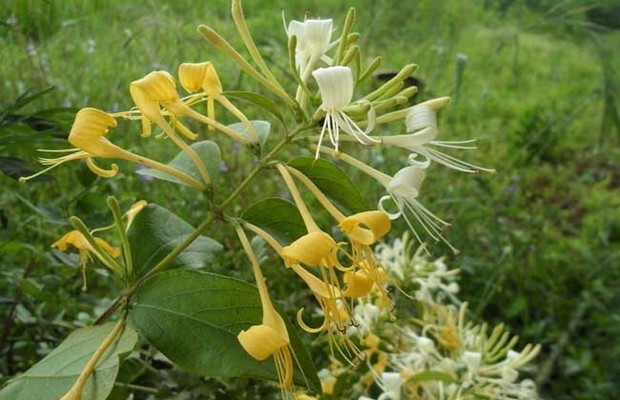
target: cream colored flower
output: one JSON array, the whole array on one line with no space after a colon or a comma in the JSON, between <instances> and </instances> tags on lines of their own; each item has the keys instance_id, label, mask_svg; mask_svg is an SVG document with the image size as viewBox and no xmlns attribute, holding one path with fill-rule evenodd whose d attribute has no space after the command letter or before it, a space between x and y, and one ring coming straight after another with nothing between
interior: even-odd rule
<instances>
[{"instance_id":1,"label":"cream colored flower","mask_svg":"<svg viewBox=\"0 0 620 400\"><path fill-rule=\"evenodd\" d=\"M321 59L326 58L325 53L330 47L330 43L333 23L332 19L308 19L302 22L294 20L290 22L286 31L288 37L296 36L297 40L295 51L295 62L303 81L306 81L310 73Z\"/></svg>"},{"instance_id":2,"label":"cream colored flower","mask_svg":"<svg viewBox=\"0 0 620 400\"><path fill-rule=\"evenodd\" d=\"M351 68L343 66L333 66L335 67L320 68L313 71L312 74L317 82L321 96L322 102L320 109L325 112L325 120L319 138L318 146L320 147L326 132L337 153L339 150L340 130L354 138L361 143L366 145L380 142L379 140L368 135L374 127L374 112L371 106L369 114L367 129L363 130L342 110L352 102L354 86L353 76ZM318 158L319 150L317 149L315 157Z\"/></svg>"},{"instance_id":3,"label":"cream colored flower","mask_svg":"<svg viewBox=\"0 0 620 400\"><path fill-rule=\"evenodd\" d=\"M437 110L449 103L450 98L444 97L431 100L417 105L411 108L405 120L408 134L404 135L384 136L380 138L382 144L404 148L414 153L412 156L421 155L425 158L462 172L475 173L481 171L494 172L494 169L488 169L465 162L435 149L432 146L439 147L459 149L475 149L475 146L466 146L476 141L474 140L456 141L437 141L438 130L437 119Z\"/></svg>"}]
</instances>

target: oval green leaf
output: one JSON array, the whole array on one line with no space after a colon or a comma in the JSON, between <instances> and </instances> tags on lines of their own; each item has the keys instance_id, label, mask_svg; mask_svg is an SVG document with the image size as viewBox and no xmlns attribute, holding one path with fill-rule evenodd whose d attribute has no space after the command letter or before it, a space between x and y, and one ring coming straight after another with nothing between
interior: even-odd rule
<instances>
[{"instance_id":1,"label":"oval green leaf","mask_svg":"<svg viewBox=\"0 0 620 400\"><path fill-rule=\"evenodd\" d=\"M115 323L107 323L103 325L79 329L70 334L61 344L48 355L24 373L11 381L0 393L0 400L30 399L45 400L57 400L65 394L74 384L89 360L114 327ZM119 369L119 358L133 349L138 339L137 333L130 327L126 326L118 340L106 351L97 365L83 392L82 400L105 400L112 389Z\"/></svg>"},{"instance_id":2,"label":"oval green leaf","mask_svg":"<svg viewBox=\"0 0 620 400\"><path fill-rule=\"evenodd\" d=\"M258 137L258 141L261 148L263 148L269 136L271 128L271 124L267 121L259 120L250 121ZM228 125L228 127L240 135L247 139L251 141L252 137L246 127L243 123L240 122L232 124Z\"/></svg>"},{"instance_id":3,"label":"oval green leaf","mask_svg":"<svg viewBox=\"0 0 620 400\"><path fill-rule=\"evenodd\" d=\"M194 227L170 211L156 204L149 204L137 214L129 228L127 235L130 245L133 264L134 279L143 275L165 257L180 243L195 231ZM224 247L216 241L206 236L200 236L174 260L171 267L194 268L201 268L216 261L216 254Z\"/></svg>"},{"instance_id":4,"label":"oval green leaf","mask_svg":"<svg viewBox=\"0 0 620 400\"><path fill-rule=\"evenodd\" d=\"M250 206L241 216L242 219L255 225L266 231L276 239L281 245L287 245L307 233L303 220L296 206L290 202L280 198L266 198Z\"/></svg>"},{"instance_id":5,"label":"oval green leaf","mask_svg":"<svg viewBox=\"0 0 620 400\"><path fill-rule=\"evenodd\" d=\"M258 361L249 356L237 341L237 334L242 330L261 323L262 311L260 299L257 288L234 278L192 270L174 270L160 273L145 283L136 293L130 316L136 328L151 344L179 366L191 372L213 377L246 377L278 381L273 357L263 361ZM299 364L295 372L295 383L320 393L320 382L308 353L293 329L288 325L289 336Z\"/></svg>"},{"instance_id":6,"label":"oval green leaf","mask_svg":"<svg viewBox=\"0 0 620 400\"><path fill-rule=\"evenodd\" d=\"M337 165L330 161L323 159L314 160L314 158L300 157L289 162L288 165L298 170L305 175L327 196L344 212L352 214L368 210L369 208L363 199L359 191L346 174Z\"/></svg>"},{"instance_id":7,"label":"oval green leaf","mask_svg":"<svg viewBox=\"0 0 620 400\"><path fill-rule=\"evenodd\" d=\"M194 143L190 146L197 154L207 169L212 179L218 174L221 162L221 153L218 145L212 141L208 140ZM200 182L203 182L202 177L195 164L184 151L180 151L168 164L169 166L186 173ZM146 168L135 171L140 175L153 177L159 179L182 184L188 186L187 182L183 181L176 177L160 170L151 168Z\"/></svg>"}]
</instances>

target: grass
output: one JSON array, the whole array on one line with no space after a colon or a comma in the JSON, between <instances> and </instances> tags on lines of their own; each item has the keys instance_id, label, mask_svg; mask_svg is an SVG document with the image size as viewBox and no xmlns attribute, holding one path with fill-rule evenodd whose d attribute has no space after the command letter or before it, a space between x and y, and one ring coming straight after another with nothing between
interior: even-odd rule
<instances>
[{"instance_id":1,"label":"grass","mask_svg":"<svg viewBox=\"0 0 620 400\"><path fill-rule=\"evenodd\" d=\"M546 399L584 399L609 397L618 391L620 346L614 340L620 332L618 285L620 281L620 178L618 140L620 129L618 104L620 56L611 49L620 39L620 31L598 32L586 28L582 1L526 6L527 2L502 2L497 7L473 1L439 1L399 2L387 1L358 3L358 25L366 59L382 53L387 70L413 61L421 67L415 75L425 83L419 98L453 95L453 104L440 116L441 133L445 140L478 137L480 149L465 156L468 161L498 169L495 175L468 176L434 167L425 184L422 201L439 215L455 222L446 236L462 253L450 259L464 270L462 285L477 317L493 322L505 322L526 341L544 343L535 376ZM175 70L180 61L214 61L227 88L236 89L249 83L233 64L208 45L196 32L196 26L206 22L239 46L228 12L228 1L159 3L154 1L131 2L73 1L43 3L19 0L0 11L0 21L10 21L0 28L0 75L4 77L0 101L5 107L26 91L54 90L24 107L25 114L59 107L80 108L87 105L110 110L130 108L129 83L155 69ZM3 342L2 380L24 368L82 320L105 303L92 294L80 294L68 259L64 264L50 257L47 247L63 230L62 218L75 213L100 219L107 194L117 194L126 202L139 197L163 204L191 220L194 215L190 193L169 194L167 183L140 185L135 179L96 181L85 171L61 167L50 182L25 186L1 175L0 210L4 220L1 245L5 302L0 308L13 327L12 343ZM265 1L245 1L249 23L263 52L278 61L285 53L285 36L276 9L286 9L286 18L301 18L307 11L313 16L342 18L350 4L342 1L281 1L276 7ZM0 143L1 155L31 159L33 150L43 144L60 147L70 120L52 110L59 131ZM375 162L392 173L400 161L374 155ZM233 163L228 176L240 177L245 169ZM385 130L397 133L403 128L396 123ZM17 195L38 207L36 214ZM434 253L448 253L445 247L433 246ZM138 136L137 125L123 135ZM90 293L104 292L106 287L94 287ZM118 136L118 143L135 141Z\"/></svg>"}]
</instances>

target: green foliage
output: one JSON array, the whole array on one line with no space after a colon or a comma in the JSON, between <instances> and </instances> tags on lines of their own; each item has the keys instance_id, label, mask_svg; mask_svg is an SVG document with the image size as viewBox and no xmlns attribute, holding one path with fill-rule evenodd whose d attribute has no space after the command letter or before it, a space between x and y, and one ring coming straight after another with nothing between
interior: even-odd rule
<instances>
[{"instance_id":1,"label":"green foliage","mask_svg":"<svg viewBox=\"0 0 620 400\"><path fill-rule=\"evenodd\" d=\"M79 329L72 334L47 356L21 375L10 382L0 393L0 400L26 399L56 400L63 396L75 382L89 360L114 327L116 323L109 323L99 326ZM87 400L104 399L111 392L119 370L120 358L125 354L132 351L138 339L136 332L130 326L125 326L119 339L106 351L97 365L94 374L84 390L82 399Z\"/></svg>"},{"instance_id":2,"label":"green foliage","mask_svg":"<svg viewBox=\"0 0 620 400\"><path fill-rule=\"evenodd\" d=\"M194 232L194 227L165 208L154 204L149 204L139 212L130 226L127 234L130 245L134 269L133 274L134 278L139 278L160 262L180 243ZM177 256L173 262L172 267L195 268L202 268L217 262L217 253L222 250L222 245L207 236L199 236L190 246Z\"/></svg>"},{"instance_id":3,"label":"green foliage","mask_svg":"<svg viewBox=\"0 0 620 400\"><path fill-rule=\"evenodd\" d=\"M368 207L362 197L357 187L352 183L350 178L336 165L332 162L322 159L316 160L312 158L300 157L289 162L288 165L298 170L308 177L319 189L339 206L344 211L350 213L355 213L368 210Z\"/></svg>"},{"instance_id":4,"label":"green foliage","mask_svg":"<svg viewBox=\"0 0 620 400\"><path fill-rule=\"evenodd\" d=\"M215 142L207 140L194 143L190 146L198 155L200 159L206 167L212 179L218 174L221 161L221 156L219 147ZM180 151L167 165L188 174L194 179L201 180L201 176L197 167L185 151ZM187 183L176 177L160 170L151 168L144 168L136 171L138 174L181 184L188 185Z\"/></svg>"},{"instance_id":5,"label":"green foliage","mask_svg":"<svg viewBox=\"0 0 620 400\"><path fill-rule=\"evenodd\" d=\"M261 323L261 302L256 289L247 283L224 276L196 271L168 271L160 274L141 287L132 306L131 318L136 328L150 343L178 365L194 373L217 377L245 377L278 380L273 359L260 362L249 356L238 342L236 336L240 331ZM320 393L320 384L313 364L300 340L294 333L294 328L289 324L288 328L299 369L295 377L296 383Z\"/></svg>"},{"instance_id":6,"label":"green foliage","mask_svg":"<svg viewBox=\"0 0 620 400\"><path fill-rule=\"evenodd\" d=\"M288 201L278 198L266 198L254 204L245 210L241 217L242 219L255 225L264 230L271 235L283 245L287 245L303 235L307 233L303 220L296 206Z\"/></svg>"},{"instance_id":7,"label":"green foliage","mask_svg":"<svg viewBox=\"0 0 620 400\"><path fill-rule=\"evenodd\" d=\"M422 68L415 74L425 85L416 100L458 92L459 100L440 114L441 139L478 137L481 150L470 156L476 164L497 168L498 175L473 177L440 171L426 181L421 201L454 224L445 236L462 252L454 261L464 270L463 289L477 316L492 321L504 321L525 340L546 344L536 375L545 398L610 398L618 392L620 346L610 339L620 335L618 311L619 251L618 90L618 31L590 31L583 1L566 1L561 3L522 1L483 2L445 0L410 2L378 1L358 7L358 27L364 27L365 59L385 52L384 69L414 61ZM208 20L227 37L232 38L227 1L205 3L182 1L164 5L153 2L47 2L17 1L0 10L1 21L15 17L16 24L4 24L0 33L0 74L5 78L0 123L0 186L0 252L3 263L0 331L1 355L0 380L5 381L45 355L71 330L91 322L109 303L117 287L107 281L108 272L96 265L88 271L92 282L87 293L80 292L76 257L48 249L64 231L57 230L71 213L84 213L84 220L101 221L100 208L108 194L122 194L125 203L137 198L164 205L194 224L209 206L197 202L194 193L182 189L172 195L168 182L146 182L128 177L107 181L60 168L34 185L18 186L14 179L35 169L33 160L36 148L56 146L68 132L75 109L88 104L108 109L130 107L127 85L151 69L173 70L179 60L214 60L228 95L256 105L247 116L264 118L266 110L278 120L285 120L270 97L256 97L238 91L252 86L248 78L195 34L195 26ZM163 208L151 205L138 215L129 233L136 268L142 273L159 261L193 228ZM192 379L164 369L138 383L184 391L195 398L205 398L221 387L241 397L259 397L257 386ZM277 183L266 182L236 204L234 212L262 227L269 227L269 214L275 210L293 223L282 230L283 245L300 234L299 220L283 206L261 202L247 210L257 199L279 194ZM280 58L286 46L280 26L273 21L273 2L245 1L251 30L264 38L257 44L270 60ZM180 256L184 265L196 268L216 262L226 269L234 255L211 253L221 246L203 236ZM347 10L341 2L280 1L288 17L301 18L305 12L325 18ZM233 187L244 179L251 156L242 152L226 164L230 170L216 174L218 187ZM373 150L371 165L394 172L398 157ZM357 191L373 195L378 187L347 170ZM218 228L211 234L231 249L236 238ZM118 140L121 145L139 133L121 125ZM323 187L335 201L342 197L337 184L326 182ZM382 134L401 132L402 125L384 126ZM176 228L165 230L154 220L162 217ZM164 150L149 148L149 154L170 159ZM284 300L294 295L282 289L273 296ZM299 167L312 176L311 158ZM277 72L283 82L293 82L289 74ZM178 392L162 390L160 396L173 398ZM158 235L149 234L148 225L156 223ZM459 62L456 54L467 55L467 63ZM233 119L223 112L218 112L228 124ZM221 153L233 154L225 143ZM445 248L434 246L434 253L443 253ZM355 202L360 211L368 205Z\"/></svg>"}]
</instances>

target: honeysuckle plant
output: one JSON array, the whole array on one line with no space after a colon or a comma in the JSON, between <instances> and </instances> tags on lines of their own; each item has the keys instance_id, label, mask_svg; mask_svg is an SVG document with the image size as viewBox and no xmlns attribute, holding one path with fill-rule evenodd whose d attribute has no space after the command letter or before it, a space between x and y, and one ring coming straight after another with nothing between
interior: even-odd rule
<instances>
[{"instance_id":1,"label":"honeysuckle plant","mask_svg":"<svg viewBox=\"0 0 620 400\"><path fill-rule=\"evenodd\" d=\"M395 281L373 247L392 230L392 221L403 217L419 242L445 239L441 231L448 224L422 206L424 176L434 163L465 172L489 171L435 150L431 147L469 148L470 142L438 141L437 111L449 102L445 97L410 106L416 88L404 87L404 82L418 67L409 63L391 80L373 89L365 82L381 64L379 56L369 62L362 58L354 26L355 11L350 9L341 28L334 28L334 19L308 19L289 23L282 45L290 52L281 65L290 67L289 81L264 60L247 25L240 0L232 0L232 17L248 57L206 24L197 29L207 42L232 60L242 72L260 85L261 92L225 91L231 84L221 80L214 61L179 62L177 77L165 70L152 71L127 83L134 108L112 112L86 107L78 112L67 140L73 146L64 157L39 159L47 168L23 181L77 160L84 160L91 171L105 179L124 179L117 161L136 163L140 175L165 181L171 192L181 184L195 190L194 201L203 201L204 219L194 226L146 197L124 210L114 196L107 200L112 219L106 226L89 226L76 215L70 219L74 227L51 246L62 252L78 251L85 291L88 287L88 268L103 264L118 287L115 300L97 316L94 326L75 330L60 347L27 371L11 380L0 393L0 399L106 399L112 389L120 366L126 358L139 358L136 346L151 346L179 367L204 376L223 378L254 378L276 381L283 398L310 398L324 391L315 367L297 332L326 339L325 357L347 368L357 368L375 355L370 327L376 316L384 312L393 318L397 315L390 291ZM248 256L244 267L256 278L252 283L201 270L217 258L224 246L208 236L218 222L218 230L228 229L238 240L237 248ZM282 312L269 288L289 271L314 302L296 305L296 317ZM220 152L220 145L231 142L258 160L247 165L242 180L233 184L218 179L220 163L232 155ZM398 171L378 171L359 149L372 149L386 147L396 154L406 150L411 153ZM356 168L374 179L388 192L385 196L362 195L348 175ZM112 143L121 119L129 132L126 136L149 155L139 155ZM284 192L283 197L259 197L245 210L240 199L262 193L265 180L272 180ZM282 271L263 270L254 245L263 241ZM178 148L173 159L158 159L151 150L154 130L167 146ZM397 119L405 122L402 135L393 135L380 125ZM378 384L391 394L398 382L393 376L383 375ZM254 104L246 110L230 101L240 97ZM239 122L226 124L226 113ZM188 93L181 96L177 83ZM227 112L216 113L216 104ZM332 147L323 146L326 136ZM387 366L386 356L378 359Z\"/></svg>"}]
</instances>

